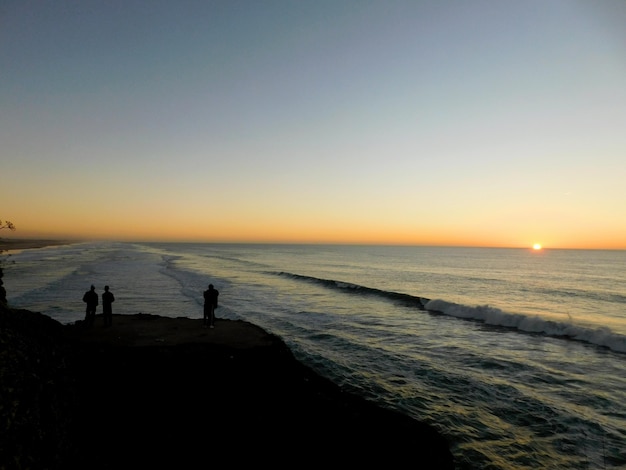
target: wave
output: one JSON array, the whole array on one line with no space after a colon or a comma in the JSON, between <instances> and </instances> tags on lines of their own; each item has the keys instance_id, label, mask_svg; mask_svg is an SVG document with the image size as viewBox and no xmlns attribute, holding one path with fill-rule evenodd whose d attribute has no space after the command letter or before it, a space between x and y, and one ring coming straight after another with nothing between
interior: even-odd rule
<instances>
[{"instance_id":1,"label":"wave","mask_svg":"<svg viewBox=\"0 0 626 470\"><path fill-rule=\"evenodd\" d=\"M322 285L326 287L333 288L348 293L362 295L374 295L398 302L410 307L416 307L421 310L425 310L425 305L430 299L414 296L407 294L381 290L342 281L325 279L301 275L285 272L274 272L273 274L306 281Z\"/></svg>"},{"instance_id":2,"label":"wave","mask_svg":"<svg viewBox=\"0 0 626 470\"><path fill-rule=\"evenodd\" d=\"M626 336L614 332L608 327L592 328L570 322L554 321L537 316L505 312L497 308L486 305L473 307L454 303L439 299L430 299L396 292L377 289L337 280L325 279L285 272L271 272L277 275L310 282L351 294L366 295L373 295L391 300L409 307L414 307L431 313L442 314L464 319L482 322L488 325L512 329L528 333L536 333L585 342L610 349L620 353L626 353Z\"/></svg>"},{"instance_id":3,"label":"wave","mask_svg":"<svg viewBox=\"0 0 626 470\"><path fill-rule=\"evenodd\" d=\"M506 312L488 305L472 307L449 302L439 299L432 299L425 304L426 310L460 318L483 322L488 325L503 327L530 333L541 333L549 336L565 338L589 343L610 349L617 352L626 353L626 336L614 332L606 327L592 328L570 322L565 322L550 320L534 315L528 315Z\"/></svg>"}]
</instances>

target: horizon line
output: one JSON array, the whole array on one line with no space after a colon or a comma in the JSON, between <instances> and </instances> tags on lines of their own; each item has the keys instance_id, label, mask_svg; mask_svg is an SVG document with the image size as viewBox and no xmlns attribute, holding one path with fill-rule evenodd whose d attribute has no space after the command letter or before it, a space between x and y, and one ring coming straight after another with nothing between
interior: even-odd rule
<instances>
[{"instance_id":1,"label":"horizon line","mask_svg":"<svg viewBox=\"0 0 626 470\"><path fill-rule=\"evenodd\" d=\"M335 241L331 242L327 241L254 241L250 240L244 241L210 240L164 239L140 239L108 238L97 238L37 237L22 237L18 238L0 237L0 251L12 249L1 245L21 242L35 244L39 242L43 243L66 244L97 242L122 243L169 243L192 244L269 245L308 245L331 246L361 246L414 247L449 248L478 248L501 249L526 249L541 252L551 250L580 250L609 251L625 251L626 247L622 248L591 248L569 247L557 247L543 246L539 249L533 250L533 245L523 246L507 246L444 244L404 243L382 242L361 242L351 241L347 242Z\"/></svg>"}]
</instances>

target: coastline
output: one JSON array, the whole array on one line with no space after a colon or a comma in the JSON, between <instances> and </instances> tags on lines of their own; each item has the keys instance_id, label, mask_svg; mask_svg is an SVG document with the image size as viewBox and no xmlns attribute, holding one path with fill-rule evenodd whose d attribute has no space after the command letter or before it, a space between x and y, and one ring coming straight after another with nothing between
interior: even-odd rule
<instances>
[{"instance_id":1,"label":"coastline","mask_svg":"<svg viewBox=\"0 0 626 470\"><path fill-rule=\"evenodd\" d=\"M43 248L49 246L56 246L77 243L77 241L52 239L14 239L1 237L0 240L0 252L4 251L8 251Z\"/></svg>"},{"instance_id":2,"label":"coastline","mask_svg":"<svg viewBox=\"0 0 626 470\"><path fill-rule=\"evenodd\" d=\"M215 329L203 329L201 320L143 315L114 315L113 326L104 329L102 316L97 314L95 326L86 329L81 322L64 326L43 314L5 308L0 319L2 346L8 353L0 364L3 394L14 404L11 423L2 422L3 453L31 468L133 468L167 464L185 468L204 466L214 459L253 465L267 459L280 468L306 463L360 465L379 461L388 465L414 463L417 468L454 469L453 460L445 439L432 427L347 393L296 360L283 341L249 322L218 319Z\"/></svg>"}]
</instances>

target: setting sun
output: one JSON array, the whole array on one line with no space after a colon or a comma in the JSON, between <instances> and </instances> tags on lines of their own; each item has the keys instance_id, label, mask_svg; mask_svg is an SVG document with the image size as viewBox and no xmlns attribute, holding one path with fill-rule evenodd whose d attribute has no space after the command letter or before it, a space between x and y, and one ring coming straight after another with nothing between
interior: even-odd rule
<instances>
[{"instance_id":1,"label":"setting sun","mask_svg":"<svg viewBox=\"0 0 626 470\"><path fill-rule=\"evenodd\" d=\"M540 250L542 249L542 245L538 243L536 243L533 245L533 249L536 250Z\"/></svg>"}]
</instances>

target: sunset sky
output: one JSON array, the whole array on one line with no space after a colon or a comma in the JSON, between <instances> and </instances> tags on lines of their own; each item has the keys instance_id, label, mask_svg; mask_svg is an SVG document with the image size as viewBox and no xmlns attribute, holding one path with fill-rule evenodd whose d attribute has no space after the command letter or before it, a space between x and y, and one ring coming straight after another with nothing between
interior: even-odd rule
<instances>
[{"instance_id":1,"label":"sunset sky","mask_svg":"<svg viewBox=\"0 0 626 470\"><path fill-rule=\"evenodd\" d=\"M64 1L3 0L0 5L0 219L13 221L18 230L0 232L3 238L71 238L145 240L353 243L529 247L536 243L555 248L626 248L626 0L472 0L188 1L150 0Z\"/></svg>"}]
</instances>

